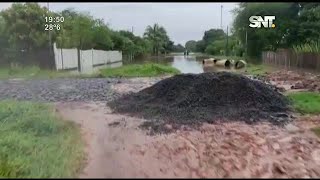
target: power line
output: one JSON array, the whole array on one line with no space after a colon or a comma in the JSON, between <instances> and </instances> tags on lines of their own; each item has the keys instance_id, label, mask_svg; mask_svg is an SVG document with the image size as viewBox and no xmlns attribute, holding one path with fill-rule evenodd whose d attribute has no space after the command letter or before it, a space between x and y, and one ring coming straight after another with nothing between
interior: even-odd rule
<instances>
[{"instance_id":1,"label":"power line","mask_svg":"<svg viewBox=\"0 0 320 180\"><path fill-rule=\"evenodd\" d=\"M221 15L220 28L223 29L222 26L222 13L223 5L221 5Z\"/></svg>"}]
</instances>

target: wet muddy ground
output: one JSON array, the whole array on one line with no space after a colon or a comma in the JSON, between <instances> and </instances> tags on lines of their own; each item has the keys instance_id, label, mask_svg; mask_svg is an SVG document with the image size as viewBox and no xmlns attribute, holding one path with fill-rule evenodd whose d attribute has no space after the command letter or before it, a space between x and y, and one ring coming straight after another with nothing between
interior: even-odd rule
<instances>
[{"instance_id":1,"label":"wet muddy ground","mask_svg":"<svg viewBox=\"0 0 320 180\"><path fill-rule=\"evenodd\" d=\"M86 167L81 177L151 177L156 178L175 177L190 178L194 177L215 178L223 177L250 178L254 177L267 178L315 178L320 177L320 139L309 129L320 126L320 116L304 117L297 116L296 120L284 127L280 127L265 123L250 125L240 122L213 124L204 124L198 129L183 127L175 133L149 136L146 131L137 127L146 120L112 113L111 109L103 104L93 103L89 104L83 103L58 103L57 107L61 115L67 119L72 120L82 125L82 129L88 142L87 150L89 157ZM120 94L126 94L139 91L155 83L147 78L137 83L128 83L112 84L111 89Z\"/></svg>"},{"instance_id":2,"label":"wet muddy ground","mask_svg":"<svg viewBox=\"0 0 320 180\"><path fill-rule=\"evenodd\" d=\"M302 119L283 128L264 123L253 125L242 123L203 124L199 130L185 128L171 134L150 136L143 130L137 127L145 120L112 113L110 109L102 103L69 102L56 104L57 111L62 117L80 124L87 146L88 159L84 170L80 177L93 178L102 177L113 178L111 177L123 178L133 177L149 178L184 177L204 177L208 178L231 177L263 177L267 178L278 177L320 177L320 139L310 131L310 128L319 125L320 117L314 118L313 123L306 124L307 119Z\"/></svg>"},{"instance_id":3,"label":"wet muddy ground","mask_svg":"<svg viewBox=\"0 0 320 180\"><path fill-rule=\"evenodd\" d=\"M184 177L204 177L208 178L231 177L242 178L259 177L272 178L276 177L283 178L320 178L320 139L309 128L320 126L320 116L307 117L297 117L294 121L284 127L280 127L265 123L250 125L240 122L233 122L214 124L204 124L198 129L193 129L189 127L182 127L174 133L150 136L138 126L146 120L115 113L106 105L106 101L131 92L137 92L157 82L163 78L139 78L127 80L112 79L97 80L36 80L24 81L21 86L21 81L0 81L0 99L15 98L21 100L29 100L54 102L57 111L64 119L72 121L80 125L86 145L87 158L85 167L79 177L86 178L132 178L136 177L149 178Z\"/></svg>"}]
</instances>

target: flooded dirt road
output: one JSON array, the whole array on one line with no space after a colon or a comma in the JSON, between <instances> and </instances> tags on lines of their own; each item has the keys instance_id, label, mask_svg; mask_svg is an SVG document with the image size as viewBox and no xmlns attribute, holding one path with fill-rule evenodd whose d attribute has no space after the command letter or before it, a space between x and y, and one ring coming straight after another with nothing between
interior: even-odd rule
<instances>
[{"instance_id":1,"label":"flooded dirt road","mask_svg":"<svg viewBox=\"0 0 320 180\"><path fill-rule=\"evenodd\" d=\"M79 177L84 178L171 178L212 178L233 177L242 178L262 177L266 178L283 177L299 178L308 177L320 177L320 140L308 129L315 124L307 125L301 121L281 129L268 124L250 125L242 123L225 123L213 125L205 124L198 130L187 129L166 135L147 136L138 126L143 120L111 113L107 106L101 103L57 103L56 106L58 111L63 118L73 121L81 125L82 133L87 144L88 159L84 170Z\"/></svg>"},{"instance_id":2,"label":"flooded dirt road","mask_svg":"<svg viewBox=\"0 0 320 180\"><path fill-rule=\"evenodd\" d=\"M241 122L210 124L203 124L200 129L183 128L172 134L150 136L138 126L145 120L112 113L105 103L93 102L61 102L56 104L57 111L63 118L75 122L81 126L82 133L87 146L87 160L84 170L78 177L85 178L169 178L221 178L225 177L248 178L256 177L273 178L313 178L320 177L320 139L309 128L320 125L320 117L316 116L312 118L307 117L301 118L283 128L264 123L249 125ZM114 84L111 88L119 93L135 92L152 84L146 79L141 84L129 83Z\"/></svg>"}]
</instances>

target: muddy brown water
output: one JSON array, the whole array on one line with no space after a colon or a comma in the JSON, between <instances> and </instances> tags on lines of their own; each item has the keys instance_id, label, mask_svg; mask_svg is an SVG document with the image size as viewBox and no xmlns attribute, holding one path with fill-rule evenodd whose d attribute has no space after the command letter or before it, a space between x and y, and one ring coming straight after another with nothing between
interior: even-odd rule
<instances>
[{"instance_id":1,"label":"muddy brown water","mask_svg":"<svg viewBox=\"0 0 320 180\"><path fill-rule=\"evenodd\" d=\"M210 65L204 65L202 64L202 60L207 58L209 57L203 56L199 56L191 55L187 56L181 55L176 55L172 56L162 57L157 57L145 58L135 59L131 61L124 61L124 65L127 64L136 64L153 63L157 63L169 65L177 69L182 73L192 73L197 74L205 72L209 72L228 71L236 71L233 69L229 69L218 67L217 67Z\"/></svg>"}]
</instances>

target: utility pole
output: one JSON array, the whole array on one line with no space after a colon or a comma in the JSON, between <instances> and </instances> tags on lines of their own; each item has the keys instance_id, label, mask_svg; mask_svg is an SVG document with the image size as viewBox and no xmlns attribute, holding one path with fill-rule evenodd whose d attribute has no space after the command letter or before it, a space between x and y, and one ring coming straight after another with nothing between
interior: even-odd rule
<instances>
[{"instance_id":1,"label":"utility pole","mask_svg":"<svg viewBox=\"0 0 320 180\"><path fill-rule=\"evenodd\" d=\"M222 13L223 5L221 5L221 15L220 28L223 29L222 26Z\"/></svg>"},{"instance_id":2,"label":"utility pole","mask_svg":"<svg viewBox=\"0 0 320 180\"><path fill-rule=\"evenodd\" d=\"M130 61L134 60L133 59L133 52L130 52ZM131 31L132 33L133 35L134 29L133 25Z\"/></svg>"},{"instance_id":3,"label":"utility pole","mask_svg":"<svg viewBox=\"0 0 320 180\"><path fill-rule=\"evenodd\" d=\"M248 42L247 44L248 39L247 32L247 28L246 31L246 48L245 46L246 50L245 49L246 53L246 59L248 56Z\"/></svg>"},{"instance_id":4,"label":"utility pole","mask_svg":"<svg viewBox=\"0 0 320 180\"><path fill-rule=\"evenodd\" d=\"M51 60L52 54L51 50L52 52L51 47L51 32L49 28L48 34L49 42L49 47L48 45L49 51L49 60ZM49 5L49 1L47 4L48 12L48 16L50 14Z\"/></svg>"},{"instance_id":5,"label":"utility pole","mask_svg":"<svg viewBox=\"0 0 320 180\"><path fill-rule=\"evenodd\" d=\"M227 33L226 46L226 56L228 56L228 25L227 27Z\"/></svg>"}]
</instances>

